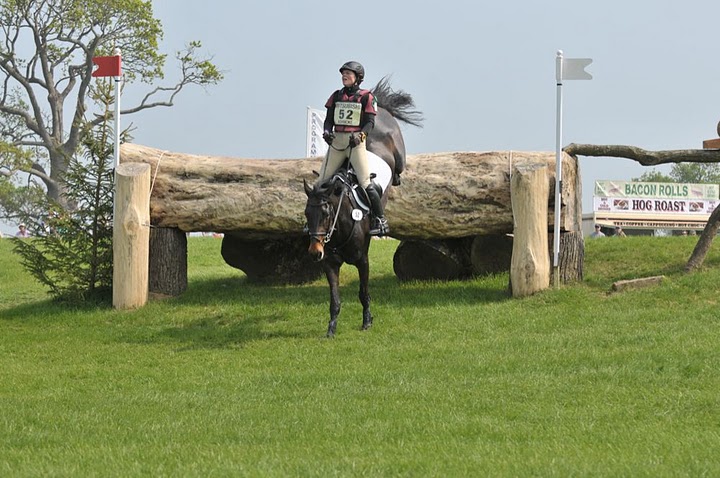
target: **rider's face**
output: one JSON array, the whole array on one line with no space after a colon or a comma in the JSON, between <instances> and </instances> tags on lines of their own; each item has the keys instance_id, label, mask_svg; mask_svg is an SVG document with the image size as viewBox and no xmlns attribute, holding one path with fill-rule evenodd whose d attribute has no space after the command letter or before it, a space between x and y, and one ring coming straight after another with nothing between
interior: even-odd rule
<instances>
[{"instance_id":1,"label":"rider's face","mask_svg":"<svg viewBox=\"0 0 720 478\"><path fill-rule=\"evenodd\" d=\"M356 80L356 76L355 73L349 70L342 70L341 74L342 76L342 82L344 87L350 87L354 85Z\"/></svg>"}]
</instances>

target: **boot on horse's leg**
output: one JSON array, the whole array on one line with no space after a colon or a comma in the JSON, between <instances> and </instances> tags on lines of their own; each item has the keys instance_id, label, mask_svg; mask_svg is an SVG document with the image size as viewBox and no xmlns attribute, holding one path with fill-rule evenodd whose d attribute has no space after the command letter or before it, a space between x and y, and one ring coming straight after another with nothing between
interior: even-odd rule
<instances>
[{"instance_id":1,"label":"boot on horse's leg","mask_svg":"<svg viewBox=\"0 0 720 478\"><path fill-rule=\"evenodd\" d=\"M369 233L375 236L383 236L388 234L389 230L388 222L384 215L384 212L380 194L374 185L370 184L366 189L366 191L371 203L371 210L373 218Z\"/></svg>"}]
</instances>

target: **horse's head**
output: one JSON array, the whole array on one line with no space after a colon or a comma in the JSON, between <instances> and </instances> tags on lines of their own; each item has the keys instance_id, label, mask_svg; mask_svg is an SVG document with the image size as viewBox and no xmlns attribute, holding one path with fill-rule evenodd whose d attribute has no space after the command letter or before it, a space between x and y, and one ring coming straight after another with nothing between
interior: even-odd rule
<instances>
[{"instance_id":1,"label":"horse's head","mask_svg":"<svg viewBox=\"0 0 720 478\"><path fill-rule=\"evenodd\" d=\"M339 198L342 193L342 184L335 180L335 177L320 184L317 184L312 187L304 180L304 188L308 198L305 210L305 214L311 240L308 251L315 261L321 261L324 257L324 246L330 239L334 231L334 221L338 206Z\"/></svg>"}]
</instances>

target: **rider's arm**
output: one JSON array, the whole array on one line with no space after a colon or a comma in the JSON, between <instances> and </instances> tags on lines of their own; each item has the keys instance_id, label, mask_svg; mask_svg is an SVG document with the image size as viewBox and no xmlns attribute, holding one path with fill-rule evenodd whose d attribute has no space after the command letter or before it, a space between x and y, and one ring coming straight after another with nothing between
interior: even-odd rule
<instances>
[{"instance_id":1,"label":"rider's arm","mask_svg":"<svg viewBox=\"0 0 720 478\"><path fill-rule=\"evenodd\" d=\"M374 102L372 94L368 93L361 98L361 104L363 108L363 112L360 126L362 131L367 137L375 126L376 111L374 106Z\"/></svg>"}]
</instances>

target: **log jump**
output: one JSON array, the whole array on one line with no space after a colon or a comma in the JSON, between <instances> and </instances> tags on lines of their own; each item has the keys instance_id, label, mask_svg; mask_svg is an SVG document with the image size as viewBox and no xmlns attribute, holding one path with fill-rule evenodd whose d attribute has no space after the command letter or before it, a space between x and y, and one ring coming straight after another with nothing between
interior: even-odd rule
<instances>
[{"instance_id":1,"label":"log jump","mask_svg":"<svg viewBox=\"0 0 720 478\"><path fill-rule=\"evenodd\" d=\"M121 162L145 163L150 165L153 181L150 208L151 224L157 228L182 233L199 231L224 233L223 255L230 265L238 267L261 252L258 248L302 249L305 197L302 181L314 182L313 170L320 168L321 158L308 158L281 160L235 158L184 154L128 143L121 146ZM473 265L473 257L482 258L473 242L488 243L487 238L494 237L493 243L503 243L502 237L513 232L513 215L510 185L513 168L540 165L548 168L548 224L550 233L553 226L555 153L503 151L499 152L454 152L408 155L401 186L391 188L386 211L393 237L416 246L430 244L433 254L461 262L458 274L450 274L447 278L468 276L482 270L482 265ZM563 168L561 232L581 235L581 189L577 158L563 154ZM282 273L280 264L271 264L256 278L267 279ZM312 264L291 261L294 268L313 268ZM418 247L404 247L414 256L411 260L417 262ZM404 261L395 259L396 274ZM450 254L441 253L449 244L453 247Z\"/></svg>"}]
</instances>

